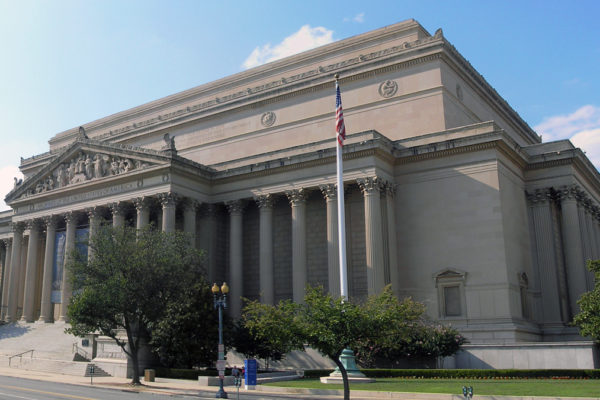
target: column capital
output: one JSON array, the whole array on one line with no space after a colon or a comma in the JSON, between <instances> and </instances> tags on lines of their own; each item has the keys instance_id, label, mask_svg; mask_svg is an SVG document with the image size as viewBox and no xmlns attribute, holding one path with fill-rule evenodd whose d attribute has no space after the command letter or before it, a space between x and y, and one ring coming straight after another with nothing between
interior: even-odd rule
<instances>
[{"instance_id":1,"label":"column capital","mask_svg":"<svg viewBox=\"0 0 600 400\"><path fill-rule=\"evenodd\" d=\"M233 200L229 201L226 201L225 204L230 214L242 214L244 206L244 204L242 200Z\"/></svg>"},{"instance_id":2,"label":"column capital","mask_svg":"<svg viewBox=\"0 0 600 400\"><path fill-rule=\"evenodd\" d=\"M385 192L386 196L394 197L396 193L396 189L393 183L394 182L387 181L384 183L384 187L383 189Z\"/></svg>"},{"instance_id":3,"label":"column capital","mask_svg":"<svg viewBox=\"0 0 600 400\"><path fill-rule=\"evenodd\" d=\"M42 221L39 219L34 219L26 221L26 225L27 229L32 230L41 230L42 225Z\"/></svg>"},{"instance_id":4,"label":"column capital","mask_svg":"<svg viewBox=\"0 0 600 400\"><path fill-rule=\"evenodd\" d=\"M361 178L359 178L356 180L363 194L367 195L371 194L376 191L381 191L383 187L383 182L381 178L377 176Z\"/></svg>"},{"instance_id":5,"label":"column capital","mask_svg":"<svg viewBox=\"0 0 600 400\"><path fill-rule=\"evenodd\" d=\"M179 202L181 205L184 211L196 210L200 207L201 203L201 202L195 199L189 198L185 197L187 198L182 198Z\"/></svg>"},{"instance_id":6,"label":"column capital","mask_svg":"<svg viewBox=\"0 0 600 400\"><path fill-rule=\"evenodd\" d=\"M120 201L119 202L115 202L108 204L108 207L110 211L113 216L118 215L124 215L126 210L126 208L124 202Z\"/></svg>"},{"instance_id":7,"label":"column capital","mask_svg":"<svg viewBox=\"0 0 600 400\"><path fill-rule=\"evenodd\" d=\"M538 188L531 192L526 191L526 196L529 203L533 205L538 205L545 204L554 198L555 194L552 188Z\"/></svg>"},{"instance_id":8,"label":"column capital","mask_svg":"<svg viewBox=\"0 0 600 400\"><path fill-rule=\"evenodd\" d=\"M560 201L569 200L574 200L579 201L581 198L583 193L581 189L578 185L572 185L568 186L563 186L557 190L557 197Z\"/></svg>"},{"instance_id":9,"label":"column capital","mask_svg":"<svg viewBox=\"0 0 600 400\"><path fill-rule=\"evenodd\" d=\"M4 242L5 247L11 246L12 244L12 238L4 238L6 239L2 239L3 244Z\"/></svg>"},{"instance_id":10,"label":"column capital","mask_svg":"<svg viewBox=\"0 0 600 400\"><path fill-rule=\"evenodd\" d=\"M158 199L163 209L169 207L175 207L177 202L178 202L179 198L177 194L172 192L164 192L166 193L161 193L158 195Z\"/></svg>"},{"instance_id":11,"label":"column capital","mask_svg":"<svg viewBox=\"0 0 600 400\"><path fill-rule=\"evenodd\" d=\"M270 194L261 194L263 195L258 195L253 198L256 202L259 209L272 209L274 201L273 196Z\"/></svg>"},{"instance_id":12,"label":"column capital","mask_svg":"<svg viewBox=\"0 0 600 400\"><path fill-rule=\"evenodd\" d=\"M13 222L11 226L11 229L13 233L22 234L25 229L25 223L21 222Z\"/></svg>"},{"instance_id":13,"label":"column capital","mask_svg":"<svg viewBox=\"0 0 600 400\"><path fill-rule=\"evenodd\" d=\"M140 211L148 208L152 204L153 200L152 198L145 196L141 196L143 197L137 197L132 200L135 207L137 211Z\"/></svg>"},{"instance_id":14,"label":"column capital","mask_svg":"<svg viewBox=\"0 0 600 400\"><path fill-rule=\"evenodd\" d=\"M305 188L297 188L299 189L295 189L287 191L285 193L289 201L292 206L296 206L298 205L306 202L307 195L305 190L303 189Z\"/></svg>"},{"instance_id":15,"label":"column capital","mask_svg":"<svg viewBox=\"0 0 600 400\"><path fill-rule=\"evenodd\" d=\"M103 208L99 206L93 206L95 207L90 207L85 209L85 212L90 220L98 218L101 218L103 215Z\"/></svg>"},{"instance_id":16,"label":"column capital","mask_svg":"<svg viewBox=\"0 0 600 400\"><path fill-rule=\"evenodd\" d=\"M326 200L334 200L336 199L338 194L337 191L337 185L335 184L323 184L325 185L320 185L319 188L321 191Z\"/></svg>"},{"instance_id":17,"label":"column capital","mask_svg":"<svg viewBox=\"0 0 600 400\"><path fill-rule=\"evenodd\" d=\"M75 212L68 212L63 215L63 219L64 218L66 224L68 225L71 223L77 223L79 219L79 213Z\"/></svg>"},{"instance_id":18,"label":"column capital","mask_svg":"<svg viewBox=\"0 0 600 400\"><path fill-rule=\"evenodd\" d=\"M46 230L54 228L56 228L59 222L59 217L55 215L49 215L51 216L46 216L42 218L43 223L45 226Z\"/></svg>"}]
</instances>

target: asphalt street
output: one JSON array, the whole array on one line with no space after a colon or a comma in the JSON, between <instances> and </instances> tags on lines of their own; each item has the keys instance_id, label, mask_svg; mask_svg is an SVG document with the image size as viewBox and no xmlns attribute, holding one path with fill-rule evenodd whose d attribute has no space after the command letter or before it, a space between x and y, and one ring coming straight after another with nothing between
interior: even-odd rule
<instances>
[{"instance_id":1,"label":"asphalt street","mask_svg":"<svg viewBox=\"0 0 600 400\"><path fill-rule=\"evenodd\" d=\"M138 389L125 386L121 389L105 388L100 385L90 386L73 385L64 383L51 382L4 376L0 376L0 399L5 400L19 399L24 400L121 400L171 399L175 398L182 399L215 399L215 391L199 391L195 395L169 394L146 392L142 389ZM302 395L298 394L288 395L261 393L239 393L239 397L235 388L227 388L229 399L252 400L279 400L327 398L337 400L338 396L328 396Z\"/></svg>"}]
</instances>

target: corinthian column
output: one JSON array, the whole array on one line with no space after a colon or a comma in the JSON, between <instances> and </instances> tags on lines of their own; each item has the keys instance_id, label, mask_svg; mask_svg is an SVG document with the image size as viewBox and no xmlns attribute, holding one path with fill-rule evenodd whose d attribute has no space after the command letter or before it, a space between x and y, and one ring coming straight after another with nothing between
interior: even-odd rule
<instances>
[{"instance_id":1,"label":"corinthian column","mask_svg":"<svg viewBox=\"0 0 600 400\"><path fill-rule=\"evenodd\" d=\"M41 310L38 322L51 322L53 318L51 298L52 284L52 280L56 231L57 220L53 217L48 217L43 220L46 226L46 241L42 283Z\"/></svg>"},{"instance_id":2,"label":"corinthian column","mask_svg":"<svg viewBox=\"0 0 600 400\"><path fill-rule=\"evenodd\" d=\"M201 248L207 251L207 269L208 281L212 283L215 281L217 274L217 242L216 238L217 232L217 206L213 204L206 204L201 215L200 233L201 237Z\"/></svg>"},{"instance_id":3,"label":"corinthian column","mask_svg":"<svg viewBox=\"0 0 600 400\"><path fill-rule=\"evenodd\" d=\"M147 197L140 197L133 200L136 211L136 229L141 230L149 224L150 212L150 206L151 200Z\"/></svg>"},{"instance_id":4,"label":"corinthian column","mask_svg":"<svg viewBox=\"0 0 600 400\"><path fill-rule=\"evenodd\" d=\"M561 189L560 194L562 213L562 228L567 275L571 311L571 315L577 314L579 310L577 303L578 298L586 291L586 270L583 251L583 245L581 239L581 227L579 221L577 198L579 189L575 187L569 187Z\"/></svg>"},{"instance_id":5,"label":"corinthian column","mask_svg":"<svg viewBox=\"0 0 600 400\"><path fill-rule=\"evenodd\" d=\"M368 295L380 293L385 285L385 278L383 254L383 245L381 225L381 205L380 201L381 182L378 177L370 177L368 178L356 179L364 196L365 224L365 236L367 275Z\"/></svg>"},{"instance_id":6,"label":"corinthian column","mask_svg":"<svg viewBox=\"0 0 600 400\"><path fill-rule=\"evenodd\" d=\"M242 228L242 217L243 203L239 200L226 202L226 205L230 215L230 247L229 251L230 265L229 277L230 287L230 315L234 318L238 318L241 314L243 290L242 248L243 233Z\"/></svg>"},{"instance_id":7,"label":"corinthian column","mask_svg":"<svg viewBox=\"0 0 600 400\"><path fill-rule=\"evenodd\" d=\"M388 248L389 265L390 273L390 281L393 292L398 295L400 288L400 273L398 265L398 255L396 230L395 209L394 199L395 195L395 189L392 182L385 185L386 195L387 222Z\"/></svg>"},{"instance_id":8,"label":"corinthian column","mask_svg":"<svg viewBox=\"0 0 600 400\"><path fill-rule=\"evenodd\" d=\"M339 248L338 227L337 198L337 184L326 184L319 187L326 201L327 225L328 262L328 283L329 293L333 296L338 297L341 295L340 282Z\"/></svg>"},{"instance_id":9,"label":"corinthian column","mask_svg":"<svg viewBox=\"0 0 600 400\"><path fill-rule=\"evenodd\" d=\"M10 276L8 300L8 307L5 322L12 322L16 320L19 286L19 273L21 266L21 256L23 237L24 225L21 223L16 223L12 225L13 233L13 242L11 256Z\"/></svg>"},{"instance_id":10,"label":"corinthian column","mask_svg":"<svg viewBox=\"0 0 600 400\"><path fill-rule=\"evenodd\" d=\"M89 223L89 227L88 238L90 239L95 236L98 232L101 224L102 218L102 213L100 207L94 207L87 210L88 219ZM93 249L88 245L88 260L91 260L93 257Z\"/></svg>"},{"instance_id":11,"label":"corinthian column","mask_svg":"<svg viewBox=\"0 0 600 400\"><path fill-rule=\"evenodd\" d=\"M195 249L196 246L196 218L197 210L199 206L199 202L193 199L186 199L183 203L184 232L189 235L190 241L190 246Z\"/></svg>"},{"instance_id":12,"label":"corinthian column","mask_svg":"<svg viewBox=\"0 0 600 400\"><path fill-rule=\"evenodd\" d=\"M70 212L65 215L66 228L65 249L65 253L63 271L61 297L61 303L59 321L63 322L67 322L67 311L70 299L72 296L72 288L69 271L67 267L71 254L75 248L75 237L77 222L77 214Z\"/></svg>"},{"instance_id":13,"label":"corinthian column","mask_svg":"<svg viewBox=\"0 0 600 400\"><path fill-rule=\"evenodd\" d=\"M292 207L292 265L293 301L297 303L303 303L307 284L307 263L306 240L306 194L302 188L285 192Z\"/></svg>"},{"instance_id":14,"label":"corinthian column","mask_svg":"<svg viewBox=\"0 0 600 400\"><path fill-rule=\"evenodd\" d=\"M124 204L121 202L117 202L109 204L109 208L112 214L113 226L115 228L124 226L125 222L125 212L126 212Z\"/></svg>"},{"instance_id":15,"label":"corinthian column","mask_svg":"<svg viewBox=\"0 0 600 400\"><path fill-rule=\"evenodd\" d=\"M5 272L4 273L4 277L2 295L1 316L0 316L2 320L5 320L7 314L8 306L8 301L11 270L12 244L12 238L4 240L6 252L5 260L4 265Z\"/></svg>"},{"instance_id":16,"label":"corinthian column","mask_svg":"<svg viewBox=\"0 0 600 400\"><path fill-rule=\"evenodd\" d=\"M274 304L274 285L273 248L273 200L270 194L254 197L257 203L260 211L259 232L259 264L260 288L261 302L267 304Z\"/></svg>"},{"instance_id":17,"label":"corinthian column","mask_svg":"<svg viewBox=\"0 0 600 400\"><path fill-rule=\"evenodd\" d=\"M542 298L541 305L543 311L544 323L566 323L570 318L566 282L561 282L561 278L559 258L555 248L554 231L551 206L552 192L548 189L536 189L534 193L527 195L531 207L536 254L539 280Z\"/></svg>"},{"instance_id":18,"label":"corinthian column","mask_svg":"<svg viewBox=\"0 0 600 400\"><path fill-rule=\"evenodd\" d=\"M23 313L21 319L24 322L33 322L34 303L35 301L35 285L37 278L37 273L38 249L40 238L40 223L36 220L28 222L29 233L29 243L27 253L27 260L23 302Z\"/></svg>"},{"instance_id":19,"label":"corinthian column","mask_svg":"<svg viewBox=\"0 0 600 400\"><path fill-rule=\"evenodd\" d=\"M167 232L175 232L176 208L177 196L173 193L170 192L159 195L159 199L162 206L162 231Z\"/></svg>"}]
</instances>

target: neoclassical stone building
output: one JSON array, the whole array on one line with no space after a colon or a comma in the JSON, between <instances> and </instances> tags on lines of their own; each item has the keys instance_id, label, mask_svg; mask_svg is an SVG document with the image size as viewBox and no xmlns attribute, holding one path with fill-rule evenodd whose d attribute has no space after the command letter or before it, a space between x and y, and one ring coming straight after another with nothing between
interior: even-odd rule
<instances>
[{"instance_id":1,"label":"neoclassical stone building","mask_svg":"<svg viewBox=\"0 0 600 400\"><path fill-rule=\"evenodd\" d=\"M152 222L166 231L181 230L194 234L194 245L206 251L209 280L226 281L231 285L231 314L239 316L242 296L272 303L285 298L301 301L306 284L319 284L339 294L338 249L335 179L334 74L339 73L348 138L343 149L349 289L351 297L361 298L380 291L388 283L399 296L409 295L426 304L431 318L455 325L476 346L517 346L526 343L582 344L575 328L568 326L580 295L594 286L593 277L585 268L586 259L600 258L600 175L583 153L568 141L544 143L439 31L432 35L412 19L273 62L59 133L50 139L48 152L21 161L24 178L5 198L13 210L0 214L0 238L2 242L2 318L7 321L62 321L70 294L62 266L65 254L102 222L141 227Z\"/></svg>"}]
</instances>

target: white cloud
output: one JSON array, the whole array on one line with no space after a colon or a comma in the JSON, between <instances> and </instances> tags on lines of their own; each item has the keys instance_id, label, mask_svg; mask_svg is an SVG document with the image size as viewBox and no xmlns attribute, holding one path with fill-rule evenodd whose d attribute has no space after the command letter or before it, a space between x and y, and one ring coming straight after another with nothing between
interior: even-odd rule
<instances>
[{"instance_id":1,"label":"white cloud","mask_svg":"<svg viewBox=\"0 0 600 400\"><path fill-rule=\"evenodd\" d=\"M333 31L322 27L311 28L310 25L304 25L298 31L287 37L280 43L274 46L269 43L262 46L256 47L244 62L242 66L246 69L254 67L298 53L320 46L333 42Z\"/></svg>"},{"instance_id":2,"label":"white cloud","mask_svg":"<svg viewBox=\"0 0 600 400\"><path fill-rule=\"evenodd\" d=\"M596 129L588 130L579 132L572 137L571 138L572 143L577 147L581 148L585 151L587 156L594 165L600 170L600 127Z\"/></svg>"},{"instance_id":3,"label":"white cloud","mask_svg":"<svg viewBox=\"0 0 600 400\"><path fill-rule=\"evenodd\" d=\"M570 139L573 144L585 151L587 155L597 168L600 168L600 108L593 105L586 105L569 114L565 115L559 115L546 118L539 124L534 127L537 132L542 135L545 142L563 139Z\"/></svg>"},{"instance_id":4,"label":"white cloud","mask_svg":"<svg viewBox=\"0 0 600 400\"><path fill-rule=\"evenodd\" d=\"M17 166L6 166L0 168L0 211L4 211L10 209L5 203L4 200L5 196L14 188L14 176L21 180L23 177Z\"/></svg>"},{"instance_id":5,"label":"white cloud","mask_svg":"<svg viewBox=\"0 0 600 400\"><path fill-rule=\"evenodd\" d=\"M362 12L358 14L351 18L349 17L344 17L343 20L345 22L350 22L363 23L365 14L366 13Z\"/></svg>"}]
</instances>

